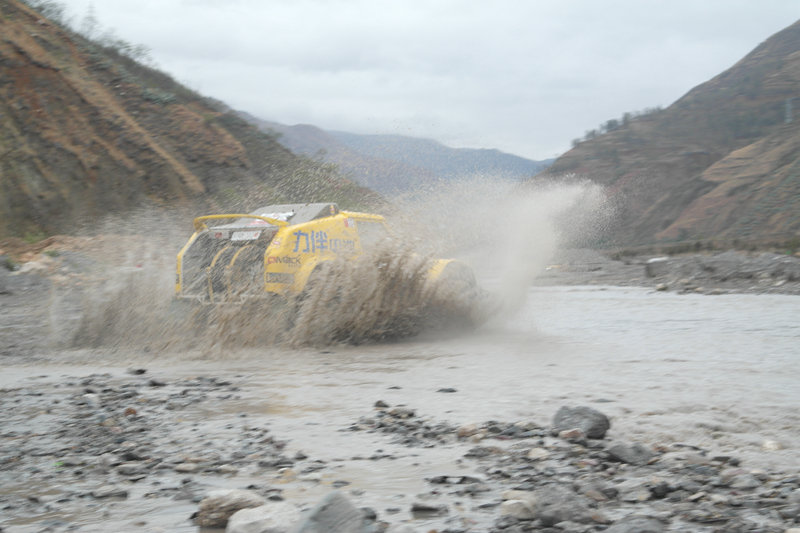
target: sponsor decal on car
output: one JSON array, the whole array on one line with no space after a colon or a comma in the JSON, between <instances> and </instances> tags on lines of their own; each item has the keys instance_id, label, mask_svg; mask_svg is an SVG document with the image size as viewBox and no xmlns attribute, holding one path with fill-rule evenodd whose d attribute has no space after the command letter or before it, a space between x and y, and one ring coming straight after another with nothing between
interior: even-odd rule
<instances>
[{"instance_id":1,"label":"sponsor decal on car","mask_svg":"<svg viewBox=\"0 0 800 533\"><path fill-rule=\"evenodd\" d=\"M230 241L240 241L255 240L259 238L261 231L259 230L253 230L249 231L234 231L231 236Z\"/></svg>"},{"instance_id":2,"label":"sponsor decal on car","mask_svg":"<svg viewBox=\"0 0 800 533\"><path fill-rule=\"evenodd\" d=\"M327 251L329 250L337 253L355 250L355 240L351 239L338 239L340 238L329 239L327 232L323 231L296 231L293 233L295 240L293 252L298 253L314 253Z\"/></svg>"},{"instance_id":3,"label":"sponsor decal on car","mask_svg":"<svg viewBox=\"0 0 800 533\"><path fill-rule=\"evenodd\" d=\"M267 256L267 264L281 264L296 265L300 265L300 257L288 256Z\"/></svg>"}]
</instances>

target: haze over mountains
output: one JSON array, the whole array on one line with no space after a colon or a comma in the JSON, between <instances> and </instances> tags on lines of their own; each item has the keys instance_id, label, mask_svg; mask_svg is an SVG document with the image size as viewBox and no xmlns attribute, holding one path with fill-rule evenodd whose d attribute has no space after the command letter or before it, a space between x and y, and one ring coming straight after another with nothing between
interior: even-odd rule
<instances>
[{"instance_id":1,"label":"haze over mountains","mask_svg":"<svg viewBox=\"0 0 800 533\"><path fill-rule=\"evenodd\" d=\"M278 133L278 142L296 153L318 158L337 165L344 174L355 181L378 192L389 195L406 191L438 180L450 181L476 175L495 177L501 179L518 181L530 178L547 167L554 160L534 161L492 149L451 148L433 140L396 135L367 135L336 131L327 131L311 125L287 125L259 119L245 113L240 114L264 131Z\"/></svg>"},{"instance_id":2,"label":"haze over mountains","mask_svg":"<svg viewBox=\"0 0 800 533\"><path fill-rule=\"evenodd\" d=\"M601 245L614 246L683 242L735 242L740 244L800 239L800 23L796 23L766 40L730 69L694 89L666 109L609 121L552 163L532 161L495 150L453 149L429 140L390 135L361 135L320 129L309 125L287 126L238 113L175 82L169 75L142 65L127 56L125 47L101 45L45 18L17 0L0 2L0 237L69 233L108 214L119 214L142 204L174 209L189 205L211 209L254 208L255 202L337 201L346 207L369 209L383 201L376 191L386 195L478 173L513 180L589 179L605 186L617 209L617 219Z\"/></svg>"}]
</instances>

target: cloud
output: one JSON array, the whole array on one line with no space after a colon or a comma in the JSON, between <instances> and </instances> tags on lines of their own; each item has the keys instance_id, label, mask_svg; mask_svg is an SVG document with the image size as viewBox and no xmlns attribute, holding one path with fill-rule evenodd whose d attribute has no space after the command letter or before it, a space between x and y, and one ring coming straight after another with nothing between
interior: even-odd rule
<instances>
[{"instance_id":1,"label":"cloud","mask_svg":"<svg viewBox=\"0 0 800 533\"><path fill-rule=\"evenodd\" d=\"M148 46L160 67L191 87L265 119L365 133L394 133L430 137L459 146L491 147L537 159L555 156L569 147L570 141L609 119L649 107L666 106L698 84L725 70L767 37L799 18L800 6L793 0L739 0L607 1L443 0L430 1L316 0L106 0L94 7L101 26L113 28L123 39ZM65 1L78 18L87 12L90 0Z\"/></svg>"}]
</instances>

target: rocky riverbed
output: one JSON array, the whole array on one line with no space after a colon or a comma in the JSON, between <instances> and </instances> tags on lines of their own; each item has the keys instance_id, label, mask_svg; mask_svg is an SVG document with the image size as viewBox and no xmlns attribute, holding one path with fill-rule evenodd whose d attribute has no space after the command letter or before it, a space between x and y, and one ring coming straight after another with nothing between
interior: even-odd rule
<instances>
[{"instance_id":1,"label":"rocky riverbed","mask_svg":"<svg viewBox=\"0 0 800 533\"><path fill-rule=\"evenodd\" d=\"M638 532L648 531L783 532L800 526L800 473L751 468L734 455L717 455L692 443L672 442L644 444L617 433L609 439L610 419L594 406L562 406L549 421L493 421L456 425L424 415L424 406L391 405L382 400L339 432L376 434L391 449L326 461L305 454L270 430L268 418L239 411L225 421L201 415L205 409L225 410L224 404L239 405L249 395L247 380L201 377L165 379L149 375L145 368L130 368L126 375L92 374L81 377L34 377L27 386L2 388L0 466L3 482L0 497L4 531L160 531L225 528L232 521L228 531L418 531L465 532L469 531ZM396 507L360 508L366 492L338 476L342 463L374 463L376 469L403 456L403 448L421 456L431 449L450 449L462 471L431 470L424 478L425 489ZM297 485L310 485L325 493L316 508L311 493L298 498ZM230 519L238 510L256 508ZM442 388L440 395L457 392Z\"/></svg>"},{"instance_id":2,"label":"rocky riverbed","mask_svg":"<svg viewBox=\"0 0 800 533\"><path fill-rule=\"evenodd\" d=\"M555 261L535 280L538 285L582 285L644 286L660 291L716 295L736 293L763 294L800 294L800 258L796 255L761 252L727 251L676 255L672 256L654 255L632 255L612 260L612 254L588 250L565 250L560 252Z\"/></svg>"},{"instance_id":3,"label":"rocky riverbed","mask_svg":"<svg viewBox=\"0 0 800 533\"><path fill-rule=\"evenodd\" d=\"M798 418L791 406L792 392L776 382L792 379L792 366L776 366L761 353L752 355L755 365L728 363L670 344L661 356L615 357L614 347L590 345L603 356L598 363L580 347L585 340L503 330L457 342L424 340L363 348L296 349L283 346L199 349L196 343L174 345L146 315L124 307L142 302L110 292L121 301L105 328L133 343L111 343L95 323L82 345L72 335L96 309L80 306L99 301L89 289L99 277L149 281L147 268L135 261L107 268L85 249L50 249L12 263L16 270L0 269L0 355L4 368L0 384L0 531L42 531L238 531L575 531L787 532L800 527L800 475L795 458ZM641 257L618 261L590 251L567 251L536 279L539 286L646 286L653 294L678 293L688 299L740 294L800 294L797 257L733 252L663 258ZM785 354L764 343L764 354ZM771 340L791 347L789 338ZM799 308L782 300L783 310Z\"/></svg>"}]
</instances>

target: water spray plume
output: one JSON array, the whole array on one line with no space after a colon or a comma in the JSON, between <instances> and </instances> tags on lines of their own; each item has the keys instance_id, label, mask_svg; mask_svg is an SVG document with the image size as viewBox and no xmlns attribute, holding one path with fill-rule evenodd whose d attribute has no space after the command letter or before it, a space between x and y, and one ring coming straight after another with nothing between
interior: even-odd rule
<instances>
[{"instance_id":1,"label":"water spray plume","mask_svg":"<svg viewBox=\"0 0 800 533\"><path fill-rule=\"evenodd\" d=\"M411 243L437 254L450 254L469 263L478 275L479 280L492 287L491 301L483 313L504 316L517 310L524 302L530 285L552 260L561 246L585 246L599 238L613 214L602 188L598 185L569 176L567 180L522 184L489 176L474 176L469 179L448 183L442 183L397 199L392 219Z\"/></svg>"},{"instance_id":2,"label":"water spray plume","mask_svg":"<svg viewBox=\"0 0 800 533\"><path fill-rule=\"evenodd\" d=\"M477 177L459 182L438 184L396 200L387 217L396 237L356 260L332 262L322 278L296 298L263 298L241 304L195 305L173 299L175 255L191 230L190 216L181 221L175 213L143 211L124 219L112 218L94 226L91 255L97 274L76 287L54 289L51 320L54 343L79 348L135 348L153 351L197 349L218 355L232 348L285 344L293 346L383 341L411 336L441 323L445 311L462 323L507 317L524 303L530 285L549 263L561 245L584 242L609 217L601 188L587 183L525 185L487 177ZM456 257L476 272L479 284L489 289L484 298L475 298L464 289L448 290L426 282L433 257Z\"/></svg>"}]
</instances>

